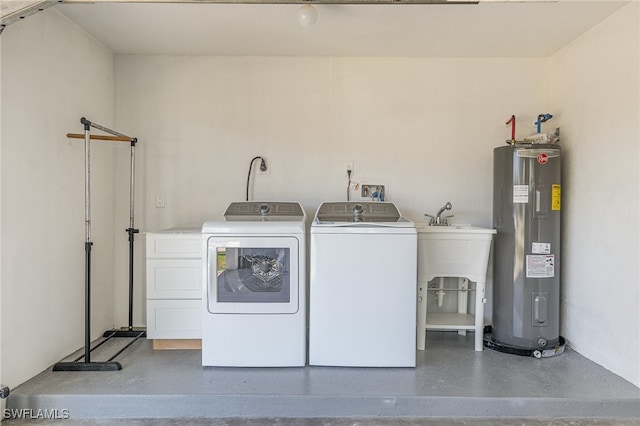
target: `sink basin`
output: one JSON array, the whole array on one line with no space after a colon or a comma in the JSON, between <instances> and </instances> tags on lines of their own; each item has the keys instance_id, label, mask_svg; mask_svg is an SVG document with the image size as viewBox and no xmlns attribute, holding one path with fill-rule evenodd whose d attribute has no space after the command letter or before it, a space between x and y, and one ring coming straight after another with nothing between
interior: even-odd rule
<instances>
[{"instance_id":1,"label":"sink basin","mask_svg":"<svg viewBox=\"0 0 640 426\"><path fill-rule=\"evenodd\" d=\"M432 225L422 224L416 224L416 228L418 232L445 233L454 233L467 232L465 233L496 234L496 229L478 227L467 224L456 224L445 226Z\"/></svg>"},{"instance_id":2,"label":"sink basin","mask_svg":"<svg viewBox=\"0 0 640 426\"><path fill-rule=\"evenodd\" d=\"M419 280L429 281L436 277L465 277L474 282L485 281L488 261L493 234L497 233L495 229L478 227L463 224L447 226L431 226L419 223L416 227L418 234L418 276Z\"/></svg>"}]
</instances>

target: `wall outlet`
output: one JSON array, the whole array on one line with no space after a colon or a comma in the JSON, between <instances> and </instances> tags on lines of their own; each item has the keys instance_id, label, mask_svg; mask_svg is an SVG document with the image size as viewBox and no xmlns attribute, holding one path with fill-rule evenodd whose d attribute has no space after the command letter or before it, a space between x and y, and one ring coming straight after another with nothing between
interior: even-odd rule
<instances>
[{"instance_id":1,"label":"wall outlet","mask_svg":"<svg viewBox=\"0 0 640 426\"><path fill-rule=\"evenodd\" d=\"M351 170L351 176L353 179L354 173L354 165L353 161L345 161L343 165L343 172L345 177L348 177L348 170Z\"/></svg>"}]
</instances>

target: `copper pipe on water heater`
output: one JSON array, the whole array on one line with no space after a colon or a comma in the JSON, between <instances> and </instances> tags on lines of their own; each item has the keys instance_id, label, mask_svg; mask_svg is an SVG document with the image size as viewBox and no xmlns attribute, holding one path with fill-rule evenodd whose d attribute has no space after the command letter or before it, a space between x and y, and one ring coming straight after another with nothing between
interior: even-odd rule
<instances>
[{"instance_id":1,"label":"copper pipe on water heater","mask_svg":"<svg viewBox=\"0 0 640 426\"><path fill-rule=\"evenodd\" d=\"M515 144L516 140L515 139L515 135L516 119L515 115L512 115L510 119L504 124L507 125L511 124L511 138L510 142L508 139L507 143L511 144Z\"/></svg>"}]
</instances>

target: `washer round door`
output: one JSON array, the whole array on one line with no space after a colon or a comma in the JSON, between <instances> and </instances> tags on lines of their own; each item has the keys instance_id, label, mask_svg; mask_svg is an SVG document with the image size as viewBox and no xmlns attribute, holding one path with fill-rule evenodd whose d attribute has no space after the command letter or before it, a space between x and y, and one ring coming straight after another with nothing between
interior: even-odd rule
<instances>
[{"instance_id":1,"label":"washer round door","mask_svg":"<svg viewBox=\"0 0 640 426\"><path fill-rule=\"evenodd\" d=\"M222 237L212 236L207 239L205 282L205 294L207 310L211 313L242 314L296 313L299 308L299 243L297 237L289 236L241 237L226 236Z\"/></svg>"}]
</instances>

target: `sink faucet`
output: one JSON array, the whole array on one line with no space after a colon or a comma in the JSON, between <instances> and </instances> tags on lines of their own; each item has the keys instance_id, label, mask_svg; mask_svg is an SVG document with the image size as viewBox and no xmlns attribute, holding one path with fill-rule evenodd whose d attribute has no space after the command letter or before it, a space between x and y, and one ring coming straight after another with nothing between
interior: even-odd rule
<instances>
[{"instance_id":1,"label":"sink faucet","mask_svg":"<svg viewBox=\"0 0 640 426\"><path fill-rule=\"evenodd\" d=\"M448 219L455 215L448 215L443 217L442 215L444 212L452 209L452 205L449 201L437 212L438 213L434 216L427 214L424 215L430 218L429 223L430 226L448 226Z\"/></svg>"}]
</instances>

